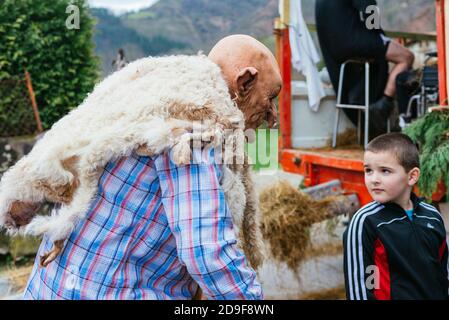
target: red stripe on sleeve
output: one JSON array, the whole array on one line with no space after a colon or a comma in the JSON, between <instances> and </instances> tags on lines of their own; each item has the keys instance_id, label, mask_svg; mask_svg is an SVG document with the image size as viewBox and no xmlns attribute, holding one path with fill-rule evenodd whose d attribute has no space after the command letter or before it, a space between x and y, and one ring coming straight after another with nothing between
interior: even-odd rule
<instances>
[{"instance_id":1,"label":"red stripe on sleeve","mask_svg":"<svg viewBox=\"0 0 449 320\"><path fill-rule=\"evenodd\" d=\"M379 271L379 288L374 288L374 294L377 300L391 300L391 291L390 274L388 260L385 248L383 244L380 239L377 239L374 244L375 248L374 253L374 261Z\"/></svg>"},{"instance_id":2,"label":"red stripe on sleeve","mask_svg":"<svg viewBox=\"0 0 449 320\"><path fill-rule=\"evenodd\" d=\"M446 247L447 243L446 245L446 240L443 240L442 244L440 245L439 252L439 260L441 261L443 257Z\"/></svg>"}]
</instances>

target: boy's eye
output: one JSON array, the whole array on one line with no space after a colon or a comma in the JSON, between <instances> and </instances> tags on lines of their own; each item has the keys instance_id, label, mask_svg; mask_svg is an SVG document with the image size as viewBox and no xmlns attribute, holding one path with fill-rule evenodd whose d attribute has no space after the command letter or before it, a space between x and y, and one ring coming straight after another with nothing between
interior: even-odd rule
<instances>
[{"instance_id":1,"label":"boy's eye","mask_svg":"<svg viewBox=\"0 0 449 320\"><path fill-rule=\"evenodd\" d=\"M364 172L365 170L365 174L366 172L367 174L372 172L373 171L369 168L365 168Z\"/></svg>"},{"instance_id":2,"label":"boy's eye","mask_svg":"<svg viewBox=\"0 0 449 320\"><path fill-rule=\"evenodd\" d=\"M388 174L392 172L391 171L387 169L383 169L382 171L384 174Z\"/></svg>"}]
</instances>

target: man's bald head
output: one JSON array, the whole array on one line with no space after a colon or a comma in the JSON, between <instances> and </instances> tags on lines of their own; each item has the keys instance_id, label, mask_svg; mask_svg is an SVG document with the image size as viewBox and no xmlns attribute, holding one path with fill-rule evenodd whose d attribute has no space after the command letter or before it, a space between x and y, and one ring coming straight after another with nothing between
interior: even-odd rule
<instances>
[{"instance_id":1,"label":"man's bald head","mask_svg":"<svg viewBox=\"0 0 449 320\"><path fill-rule=\"evenodd\" d=\"M269 49L263 44L254 38L247 35L231 35L220 40L211 50L209 54L210 59L219 65L228 68L232 67L239 68L251 65L259 65L262 63L270 61L277 66L275 58Z\"/></svg>"},{"instance_id":2,"label":"man's bald head","mask_svg":"<svg viewBox=\"0 0 449 320\"><path fill-rule=\"evenodd\" d=\"M220 40L212 49L209 54L209 58L221 68L224 77L227 82L231 96L235 99L238 106L245 113L246 126L249 128L257 128L264 120L268 121L270 127L274 125L277 113L273 100L279 93L282 83L279 68L275 58L269 49L259 41L247 35L231 35Z\"/></svg>"}]
</instances>

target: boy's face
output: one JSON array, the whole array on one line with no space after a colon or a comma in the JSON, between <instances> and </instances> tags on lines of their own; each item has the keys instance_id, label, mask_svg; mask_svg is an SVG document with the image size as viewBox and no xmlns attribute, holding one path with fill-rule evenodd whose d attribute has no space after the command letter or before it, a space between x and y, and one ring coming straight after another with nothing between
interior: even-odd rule
<instances>
[{"instance_id":1,"label":"boy's face","mask_svg":"<svg viewBox=\"0 0 449 320\"><path fill-rule=\"evenodd\" d=\"M398 161L396 157L390 152L381 152L375 153L370 151L366 151L364 157L365 184L368 190L373 199L381 203L390 202L395 202L399 204L404 203L409 200L411 189L419 179L419 168L413 168L410 172L406 172L403 166Z\"/></svg>"}]
</instances>

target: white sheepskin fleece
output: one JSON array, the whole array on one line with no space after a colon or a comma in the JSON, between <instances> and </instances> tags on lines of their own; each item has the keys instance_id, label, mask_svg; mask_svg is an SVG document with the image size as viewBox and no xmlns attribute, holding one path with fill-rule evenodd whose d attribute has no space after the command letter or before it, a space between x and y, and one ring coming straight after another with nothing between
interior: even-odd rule
<instances>
[{"instance_id":1,"label":"white sheepskin fleece","mask_svg":"<svg viewBox=\"0 0 449 320\"><path fill-rule=\"evenodd\" d=\"M98 179L105 165L110 161L143 147L149 155L156 154L171 148L174 162L178 164L188 163L190 159L190 144L193 122L202 123L204 135L214 137L216 142L223 138L225 129L244 130L244 119L242 113L231 99L226 82L223 78L219 67L203 55L193 56L174 56L139 59L101 81L79 106L57 122L36 144L30 153L21 159L3 175L0 185L0 225L7 226L9 234L23 234L40 235L46 233L52 241L66 239L79 221L83 219L97 190ZM52 193L74 183L76 178L78 184L69 202L63 204L59 210L54 210L51 216L37 216L26 226L16 227L8 213L13 202L37 203L53 199ZM246 201L244 184L241 179L244 166L233 166L225 171L224 190L236 223L237 230L241 230ZM63 165L66 159L76 159L70 171Z\"/></svg>"},{"instance_id":2,"label":"white sheepskin fleece","mask_svg":"<svg viewBox=\"0 0 449 320\"><path fill-rule=\"evenodd\" d=\"M78 222L84 218L97 191L98 179L105 165L110 161L135 151L148 155L156 155L167 149L172 151L172 160L179 165L189 163L191 154L190 143L194 136L193 126L200 124L203 129L200 135L206 139L210 138L215 142L243 139L244 117L229 94L228 87L222 76L220 68L204 55L191 56L174 56L139 59L100 82L81 104L60 120L38 141L30 153L21 159L3 175L0 185L0 225L8 229L9 234L47 235L53 242L67 239ZM262 262L262 256L257 250L262 247L256 196L254 193L248 165L233 164L224 166L223 189L241 240L239 245L245 251L254 269ZM18 227L10 215L11 206L18 201L25 203L40 203L45 200L60 203L61 207L49 216L35 216L28 225ZM68 199L64 193L70 185L75 186Z\"/></svg>"}]
</instances>

